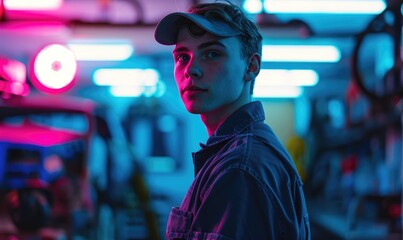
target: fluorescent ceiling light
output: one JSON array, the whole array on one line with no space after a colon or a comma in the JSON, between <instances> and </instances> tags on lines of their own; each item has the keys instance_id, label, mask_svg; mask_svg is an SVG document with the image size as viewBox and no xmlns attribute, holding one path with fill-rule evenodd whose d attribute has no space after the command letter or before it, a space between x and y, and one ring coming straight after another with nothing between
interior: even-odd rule
<instances>
[{"instance_id":1,"label":"fluorescent ceiling light","mask_svg":"<svg viewBox=\"0 0 403 240\"><path fill-rule=\"evenodd\" d=\"M318 75L315 70L305 69L298 70L296 69L292 70L280 69L262 69L256 79L255 84L253 97L258 98L295 98L300 97L303 93L303 87L308 86L314 86L318 83L319 79Z\"/></svg>"},{"instance_id":2,"label":"fluorescent ceiling light","mask_svg":"<svg viewBox=\"0 0 403 240\"><path fill-rule=\"evenodd\" d=\"M253 97L256 98L295 98L299 97L303 94L303 90L302 87L296 87L290 86L286 87L282 87L276 86L278 87L271 86L273 87L255 87L254 90Z\"/></svg>"},{"instance_id":3,"label":"fluorescent ceiling light","mask_svg":"<svg viewBox=\"0 0 403 240\"><path fill-rule=\"evenodd\" d=\"M264 0L264 6L265 12L270 13L315 13L338 14L378 14L385 10L386 6L385 1L381 0Z\"/></svg>"},{"instance_id":4,"label":"fluorescent ceiling light","mask_svg":"<svg viewBox=\"0 0 403 240\"><path fill-rule=\"evenodd\" d=\"M109 92L110 90L111 95L118 97L138 97L142 96L143 92L144 92L144 88L140 87L133 87L129 88L120 86L111 86Z\"/></svg>"},{"instance_id":5,"label":"fluorescent ceiling light","mask_svg":"<svg viewBox=\"0 0 403 240\"><path fill-rule=\"evenodd\" d=\"M132 44L120 43L116 44L112 43L69 43L68 46L74 54L77 61L123 61L128 59L133 54L134 50Z\"/></svg>"},{"instance_id":6,"label":"fluorescent ceiling light","mask_svg":"<svg viewBox=\"0 0 403 240\"><path fill-rule=\"evenodd\" d=\"M256 79L255 85L255 89L257 88L261 88L275 86L314 86L318 83L319 79L317 72L313 70L307 69L296 70L276 69L262 69Z\"/></svg>"},{"instance_id":7,"label":"fluorescent ceiling light","mask_svg":"<svg viewBox=\"0 0 403 240\"><path fill-rule=\"evenodd\" d=\"M261 13L263 9L263 2L260 0L245 0L243 4L243 9L247 12L253 14Z\"/></svg>"},{"instance_id":8,"label":"fluorescent ceiling light","mask_svg":"<svg viewBox=\"0 0 403 240\"><path fill-rule=\"evenodd\" d=\"M97 69L93 75L93 81L95 85L102 86L110 86L110 92L113 96L122 97L135 97L144 96L148 97L153 96L158 97L162 96L165 92L165 83L159 80L160 76L158 71L154 69Z\"/></svg>"},{"instance_id":9,"label":"fluorescent ceiling light","mask_svg":"<svg viewBox=\"0 0 403 240\"><path fill-rule=\"evenodd\" d=\"M61 7L63 3L63 0L11 0L4 0L4 5L5 9L10 10L52 10L57 9Z\"/></svg>"},{"instance_id":10,"label":"fluorescent ceiling light","mask_svg":"<svg viewBox=\"0 0 403 240\"><path fill-rule=\"evenodd\" d=\"M116 97L138 97L142 96L149 97L159 97L163 96L166 90L166 88L164 82L160 81L155 84L157 85L149 86L133 86L129 87L123 86L111 86L109 90L111 94L112 95Z\"/></svg>"},{"instance_id":11,"label":"fluorescent ceiling light","mask_svg":"<svg viewBox=\"0 0 403 240\"><path fill-rule=\"evenodd\" d=\"M102 69L96 69L93 75L93 80L94 84L101 86L152 86L156 84L159 80L159 72L154 69L109 69L106 68Z\"/></svg>"},{"instance_id":12,"label":"fluorescent ceiling light","mask_svg":"<svg viewBox=\"0 0 403 240\"><path fill-rule=\"evenodd\" d=\"M262 49L262 61L267 62L338 62L341 58L341 54L338 48L334 46L328 45L264 45Z\"/></svg>"}]
</instances>

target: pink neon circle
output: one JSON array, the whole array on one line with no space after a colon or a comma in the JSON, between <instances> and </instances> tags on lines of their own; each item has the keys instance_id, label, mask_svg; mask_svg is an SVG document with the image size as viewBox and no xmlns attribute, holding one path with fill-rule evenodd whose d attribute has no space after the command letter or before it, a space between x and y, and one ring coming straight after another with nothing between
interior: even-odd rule
<instances>
[{"instance_id":1,"label":"pink neon circle","mask_svg":"<svg viewBox=\"0 0 403 240\"><path fill-rule=\"evenodd\" d=\"M53 94L57 94L65 92L68 90L74 85L77 72L77 63L74 54L65 46L58 44L51 44L41 49L34 59L31 65L31 81L35 88L43 92Z\"/></svg>"}]
</instances>

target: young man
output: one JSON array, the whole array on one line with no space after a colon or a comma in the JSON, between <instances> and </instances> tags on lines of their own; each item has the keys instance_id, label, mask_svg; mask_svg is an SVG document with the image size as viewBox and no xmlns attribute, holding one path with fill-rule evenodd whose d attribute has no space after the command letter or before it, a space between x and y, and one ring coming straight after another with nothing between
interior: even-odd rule
<instances>
[{"instance_id":1,"label":"young man","mask_svg":"<svg viewBox=\"0 0 403 240\"><path fill-rule=\"evenodd\" d=\"M155 39L162 45L176 45L173 51L174 63L174 75L179 92L186 108L190 113L199 114L209 134L209 138L193 156L196 176L180 207L173 208L169 216L166 235L167 239L232 239L243 240L250 239L257 240L266 239L281 240L311 239L308 216L301 180L291 159L269 126L264 123L264 111L261 103L252 99L254 81L260 70L261 58L262 38L255 24L246 17L239 7L229 3L216 3L195 4L187 13L172 13L161 19L155 31Z\"/></svg>"}]
</instances>

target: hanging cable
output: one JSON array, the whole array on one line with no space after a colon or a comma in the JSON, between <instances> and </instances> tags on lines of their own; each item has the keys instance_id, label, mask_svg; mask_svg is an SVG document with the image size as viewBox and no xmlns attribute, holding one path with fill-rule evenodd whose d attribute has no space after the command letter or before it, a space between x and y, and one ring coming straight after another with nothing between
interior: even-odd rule
<instances>
[{"instance_id":1,"label":"hanging cable","mask_svg":"<svg viewBox=\"0 0 403 240\"><path fill-rule=\"evenodd\" d=\"M368 96L372 100L377 101L388 101L396 97L403 97L402 69L403 65L400 52L401 48L402 21L401 10L402 0L390 0L386 9L380 14L375 17L367 26L363 32L359 33L356 37L356 42L353 50L352 59L352 77L364 94ZM358 65L359 65L359 54L365 39L372 34L379 34L381 33L385 33L389 35L393 38L393 67L390 68L383 77L382 82L383 86L376 86L379 88L370 88L366 83L366 79L364 79ZM393 24L389 24L387 19L389 19L391 13L393 17Z\"/></svg>"}]
</instances>

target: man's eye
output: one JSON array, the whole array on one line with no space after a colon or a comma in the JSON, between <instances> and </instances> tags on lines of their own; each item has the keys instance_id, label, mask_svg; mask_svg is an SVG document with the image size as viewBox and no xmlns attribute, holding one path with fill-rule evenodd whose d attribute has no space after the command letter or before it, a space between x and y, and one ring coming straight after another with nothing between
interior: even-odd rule
<instances>
[{"instance_id":1,"label":"man's eye","mask_svg":"<svg viewBox=\"0 0 403 240\"><path fill-rule=\"evenodd\" d=\"M187 62L189 60L189 56L184 54L179 54L175 56L175 61L178 62Z\"/></svg>"},{"instance_id":2,"label":"man's eye","mask_svg":"<svg viewBox=\"0 0 403 240\"><path fill-rule=\"evenodd\" d=\"M216 51L210 51L206 53L206 57L210 59L214 59L222 55L218 52Z\"/></svg>"}]
</instances>

